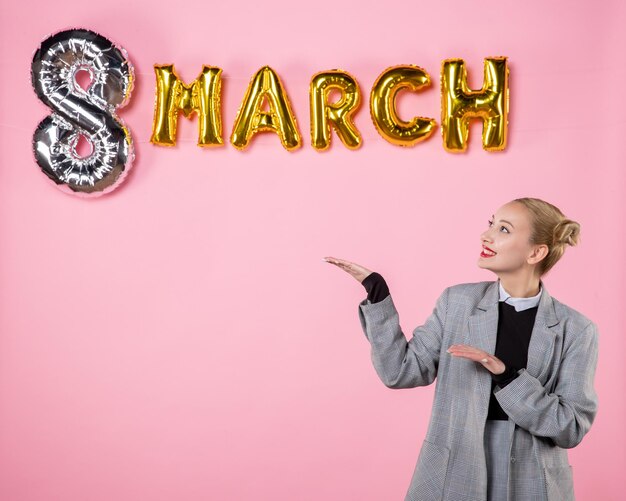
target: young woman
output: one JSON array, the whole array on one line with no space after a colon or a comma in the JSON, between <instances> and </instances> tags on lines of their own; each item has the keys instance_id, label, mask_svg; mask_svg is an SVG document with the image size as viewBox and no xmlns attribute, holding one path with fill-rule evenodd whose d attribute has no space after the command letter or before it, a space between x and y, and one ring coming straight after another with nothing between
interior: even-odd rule
<instances>
[{"instance_id":1,"label":"young woman","mask_svg":"<svg viewBox=\"0 0 626 501\"><path fill-rule=\"evenodd\" d=\"M355 263L330 257L324 259L346 271L365 286L369 296L359 304L360 323L371 346L372 363L383 383L390 388L407 388L429 385L437 378L432 414L405 501L464 500L468 501L574 500L572 471L566 450L579 444L592 425L597 411L597 399L594 382L598 353L598 327L582 314L550 296L541 278L556 264L563 254L566 245L575 245L579 238L580 225L565 217L556 206L535 198L519 198L499 208L480 237L482 245L478 266L496 273L498 280L455 285L444 289L426 323L415 329L408 343L399 325L399 316L383 277Z\"/></svg>"}]
</instances>

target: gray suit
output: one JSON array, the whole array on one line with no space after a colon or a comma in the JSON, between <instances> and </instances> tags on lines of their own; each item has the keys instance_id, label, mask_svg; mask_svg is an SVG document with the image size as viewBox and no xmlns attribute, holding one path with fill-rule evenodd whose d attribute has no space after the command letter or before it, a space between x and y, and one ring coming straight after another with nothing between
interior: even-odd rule
<instances>
[{"instance_id":1,"label":"gray suit","mask_svg":"<svg viewBox=\"0 0 626 501\"><path fill-rule=\"evenodd\" d=\"M437 378L431 418L405 501L485 501L487 497L487 475L484 445L484 430L492 384L491 373L480 364L462 357L454 357L446 351L451 344L467 344L494 354L498 322L499 285L497 281L454 285L445 289L425 324L416 328L408 343L399 324L399 315L390 296L375 304L366 299L359 304L359 320L371 347L373 365L382 382L390 388L407 388L429 385ZM509 416L510 438L509 501L531 500L527 486L541 482L544 486L547 501L574 500L572 471L566 449L576 447L589 430L597 411L597 396L593 385L598 355L598 334L596 325L580 313L551 297L542 282L543 289L529 346L527 367L518 371L518 377L503 388L496 386L494 392L501 407Z\"/></svg>"}]
</instances>

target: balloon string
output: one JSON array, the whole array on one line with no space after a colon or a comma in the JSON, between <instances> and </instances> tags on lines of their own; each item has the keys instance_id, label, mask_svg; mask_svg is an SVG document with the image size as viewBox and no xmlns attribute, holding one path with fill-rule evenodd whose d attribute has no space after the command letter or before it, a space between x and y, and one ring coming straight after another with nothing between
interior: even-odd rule
<instances>
[{"instance_id":1,"label":"balloon string","mask_svg":"<svg viewBox=\"0 0 626 501\"><path fill-rule=\"evenodd\" d=\"M569 126L545 128L519 128L509 127L509 134L512 132L539 132L565 130L575 130L588 129L587 124L582 126ZM607 129L612 128L617 125L626 125L626 119L622 119L614 122L603 122L603 125L594 125L594 129ZM34 128L29 128L21 127L8 123L0 123L0 128L5 128L23 132L34 132ZM378 135L362 135L363 139L383 139ZM197 142L197 139L191 139L183 138L181 139L177 139L176 143L183 142ZM143 140L138 141L133 138L133 142L139 144L148 144L151 142ZM132 134L132 127L131 129L131 136Z\"/></svg>"}]
</instances>

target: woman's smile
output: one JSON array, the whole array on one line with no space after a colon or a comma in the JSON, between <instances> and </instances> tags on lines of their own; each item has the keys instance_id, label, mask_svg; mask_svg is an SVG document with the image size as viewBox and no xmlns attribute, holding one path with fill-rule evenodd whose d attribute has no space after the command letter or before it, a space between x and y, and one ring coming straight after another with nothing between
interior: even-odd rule
<instances>
[{"instance_id":1,"label":"woman's smile","mask_svg":"<svg viewBox=\"0 0 626 501\"><path fill-rule=\"evenodd\" d=\"M483 245L483 249L480 254L480 257L485 258L487 258L492 257L496 255L496 253L487 247Z\"/></svg>"}]
</instances>

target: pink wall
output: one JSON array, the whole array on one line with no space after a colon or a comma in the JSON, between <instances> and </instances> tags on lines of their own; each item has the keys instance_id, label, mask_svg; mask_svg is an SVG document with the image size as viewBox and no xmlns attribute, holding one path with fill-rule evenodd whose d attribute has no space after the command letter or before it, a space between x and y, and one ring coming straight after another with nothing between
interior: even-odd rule
<instances>
[{"instance_id":1,"label":"pink wall","mask_svg":"<svg viewBox=\"0 0 626 501\"><path fill-rule=\"evenodd\" d=\"M624 238L624 81L625 10L622 2L317 2L151 2L44 2L25 0L4 6L1 20L0 155L0 500L392 500L404 497L429 419L434 386L394 392L378 381L357 316L357 303L366 296L360 284L320 258L329 254L354 261L385 274L407 335L431 313L437 295L450 284L496 278L476 265L480 234L493 210L517 196L538 196L554 203L583 226L581 246L570 249L545 282L552 295L595 320L600 328L600 355L596 381L600 404L596 422L580 446L570 451L578 500L621 500L625 459L624 402ZM30 88L31 54L49 33L75 26L91 28L127 48L138 77L129 107L119 113L131 128L138 156L130 175L117 191L92 201L73 197L55 189L39 171L31 152L32 131L48 112ZM457 155L444 151L439 133L411 150L392 146L377 134L365 105L355 117L365 142L359 151L347 151L334 136L331 150L319 153L310 146L308 86L313 73L339 67L357 77L367 101L372 83L387 66L416 63L431 73L432 89L400 100L403 114L432 116L440 125L439 70L443 58L465 58L473 87L481 86L483 57L500 55L511 58L510 140L504 153L485 153L480 146L480 125L472 126L469 153ZM196 146L196 120L180 122L178 147L170 149L150 145L155 83L152 65L174 63L181 77L190 82L205 64L222 67L224 137L228 138L249 78L266 63L277 71L290 95L305 146L289 154L273 134L258 135L245 153L231 145L205 151Z\"/></svg>"}]
</instances>

